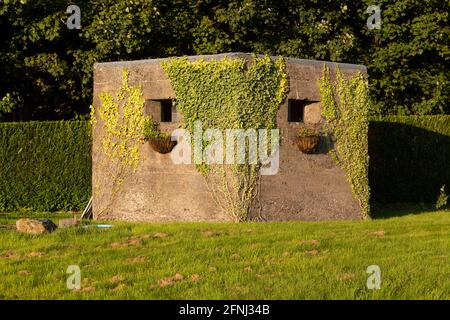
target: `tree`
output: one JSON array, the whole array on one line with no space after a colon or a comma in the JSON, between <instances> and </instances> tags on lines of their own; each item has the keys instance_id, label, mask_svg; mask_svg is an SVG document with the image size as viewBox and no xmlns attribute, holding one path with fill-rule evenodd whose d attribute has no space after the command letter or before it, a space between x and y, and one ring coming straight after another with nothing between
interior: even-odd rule
<instances>
[{"instance_id":1,"label":"tree","mask_svg":"<svg viewBox=\"0 0 450 320\"><path fill-rule=\"evenodd\" d=\"M448 1L432 0L420 0L378 1L381 9L381 29L367 29L366 22L369 15L366 10L371 1L331 0L229 0L78 0L77 4L81 10L81 29L68 30L66 8L72 1L60 0L3 0L0 4L0 73L0 114L3 120L58 119L78 118L87 115L92 99L92 72L94 62L152 58L179 55L202 54L237 51L255 52L303 58L364 64L368 65L373 114L429 114L450 113L449 96L449 51Z\"/></svg>"},{"instance_id":2,"label":"tree","mask_svg":"<svg viewBox=\"0 0 450 320\"><path fill-rule=\"evenodd\" d=\"M450 52L449 45L450 41L449 14L449 1L429 0L425 1L415 0L392 1L384 0L378 2L382 10L382 24L380 30L369 30L365 27L359 37L367 51L361 52L359 61L368 66L369 70L371 95L375 105L372 112L383 114L450 114L450 77L449 68Z\"/></svg>"}]
</instances>

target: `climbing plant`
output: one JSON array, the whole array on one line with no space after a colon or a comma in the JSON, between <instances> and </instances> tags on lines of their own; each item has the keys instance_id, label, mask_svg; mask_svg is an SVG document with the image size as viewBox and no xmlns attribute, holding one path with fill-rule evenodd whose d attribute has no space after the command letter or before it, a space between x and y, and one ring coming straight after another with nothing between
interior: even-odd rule
<instances>
[{"instance_id":1,"label":"climbing plant","mask_svg":"<svg viewBox=\"0 0 450 320\"><path fill-rule=\"evenodd\" d=\"M325 66L319 84L324 117L327 121L327 128L334 142L334 148L330 153L335 162L344 169L352 191L360 206L363 218L368 218L370 213L369 200L370 194L368 178L368 167L369 163L368 148L368 127L369 123L368 116L369 104L367 79L361 74L346 79L339 69L336 68L334 82L330 78L330 69Z\"/></svg>"},{"instance_id":2,"label":"climbing plant","mask_svg":"<svg viewBox=\"0 0 450 320\"><path fill-rule=\"evenodd\" d=\"M142 133L144 140L149 141L147 140L153 139L157 139L170 137L171 136L167 133L163 132L159 129L159 124L154 121L153 117L149 116L147 116L144 121L143 129Z\"/></svg>"},{"instance_id":3,"label":"climbing plant","mask_svg":"<svg viewBox=\"0 0 450 320\"><path fill-rule=\"evenodd\" d=\"M129 71L124 69L121 76L122 78L121 86L117 92L113 94L106 92L102 92L99 96L101 104L98 108L98 114L101 122L96 120L95 115L96 108L91 107L91 122L93 126L102 125L104 130L100 130L101 134L101 148L103 152L107 157L99 160L97 165L102 167L113 174L106 175L100 184L109 184L112 188L99 188L99 184L94 184L93 188L99 197L103 197L107 195L100 193L101 190L111 190L106 206L98 211L99 216L113 205L116 196L120 190L123 182L128 176L137 170L139 163L139 145L146 124L151 118L143 114L144 99L142 95L142 91L140 86L129 86Z\"/></svg>"},{"instance_id":4,"label":"climbing plant","mask_svg":"<svg viewBox=\"0 0 450 320\"><path fill-rule=\"evenodd\" d=\"M251 59L226 57L220 60L207 60L201 59L191 62L186 58L174 58L163 61L162 66L169 77L176 94L176 106L182 116L183 121L182 126L192 134L194 130L194 124L197 120L201 121L203 131L211 128L218 129L224 136L227 129L275 129L277 111L288 90L288 85L285 70L285 61L281 59L273 60L268 57L254 57ZM241 164L226 164L222 165L208 164L204 161L196 167L203 174L216 202L237 221L244 221L249 219L249 214L254 200L258 193L261 162ZM248 159L248 149L245 156ZM222 143L223 150L226 149Z\"/></svg>"},{"instance_id":5,"label":"climbing plant","mask_svg":"<svg viewBox=\"0 0 450 320\"><path fill-rule=\"evenodd\" d=\"M111 158L118 159L122 164L130 167L136 171L139 161L139 151L138 147L139 139L142 135L143 130L147 117L143 115L142 109L144 104L144 100L140 86L130 86L128 82L129 74L128 70L122 70L122 83L120 88L115 96L107 92L100 93L101 108L99 110L99 115L103 123L105 130L105 134L102 140L103 150L106 155Z\"/></svg>"}]
</instances>

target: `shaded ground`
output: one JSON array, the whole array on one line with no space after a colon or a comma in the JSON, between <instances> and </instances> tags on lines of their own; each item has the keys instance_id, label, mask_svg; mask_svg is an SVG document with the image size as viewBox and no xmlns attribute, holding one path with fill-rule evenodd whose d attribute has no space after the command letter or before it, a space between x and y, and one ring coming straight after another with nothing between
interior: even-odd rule
<instances>
[{"instance_id":1,"label":"shaded ground","mask_svg":"<svg viewBox=\"0 0 450 320\"><path fill-rule=\"evenodd\" d=\"M433 204L421 203L423 204L401 203L396 203L392 204L371 204L371 211L372 219L381 219L397 217L414 214L421 214L425 212L431 212L435 210L435 205Z\"/></svg>"}]
</instances>

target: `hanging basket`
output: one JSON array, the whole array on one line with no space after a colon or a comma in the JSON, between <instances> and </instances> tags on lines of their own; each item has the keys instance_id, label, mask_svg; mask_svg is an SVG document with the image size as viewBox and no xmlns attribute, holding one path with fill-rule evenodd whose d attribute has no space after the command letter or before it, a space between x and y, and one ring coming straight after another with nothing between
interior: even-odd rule
<instances>
[{"instance_id":1,"label":"hanging basket","mask_svg":"<svg viewBox=\"0 0 450 320\"><path fill-rule=\"evenodd\" d=\"M164 154L170 153L177 143L176 141L172 141L170 135L169 137L159 138L153 138L148 140L150 145L153 150L159 153Z\"/></svg>"},{"instance_id":2,"label":"hanging basket","mask_svg":"<svg viewBox=\"0 0 450 320\"><path fill-rule=\"evenodd\" d=\"M304 153L309 154L315 153L319 144L319 136L309 136L307 137L296 137L295 142L299 150Z\"/></svg>"}]
</instances>

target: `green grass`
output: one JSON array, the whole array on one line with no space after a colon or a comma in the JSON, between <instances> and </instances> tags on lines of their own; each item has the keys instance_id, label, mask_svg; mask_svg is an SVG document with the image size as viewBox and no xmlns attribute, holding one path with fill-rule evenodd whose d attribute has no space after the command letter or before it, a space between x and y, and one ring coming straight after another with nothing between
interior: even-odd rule
<instances>
[{"instance_id":1,"label":"green grass","mask_svg":"<svg viewBox=\"0 0 450 320\"><path fill-rule=\"evenodd\" d=\"M114 222L113 229L103 230L94 227L59 229L51 234L32 236L18 233L7 227L0 228L0 299L450 299L450 211L404 215L400 217L367 221L251 223L234 224L228 223L191 223L151 224ZM82 287L80 291L72 291L66 288L67 268L70 264L81 267ZM381 290L366 289L367 274L365 269L370 265L378 265L381 269ZM24 213L0 214L0 224L11 224ZM178 273L184 278L177 281L166 280ZM151 237L156 233L167 233L168 237ZM33 217L54 215L34 213ZM68 215L60 212L54 220Z\"/></svg>"}]
</instances>

